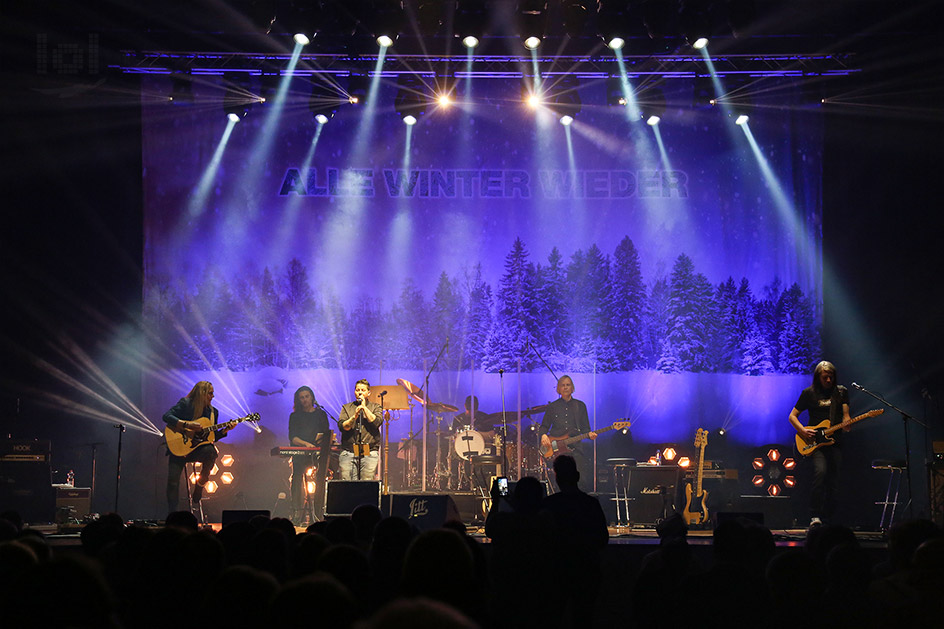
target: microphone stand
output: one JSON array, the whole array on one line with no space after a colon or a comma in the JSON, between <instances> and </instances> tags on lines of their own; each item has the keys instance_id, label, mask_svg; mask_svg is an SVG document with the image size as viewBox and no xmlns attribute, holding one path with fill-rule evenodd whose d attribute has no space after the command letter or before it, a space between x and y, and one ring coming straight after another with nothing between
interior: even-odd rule
<instances>
[{"instance_id":1,"label":"microphone stand","mask_svg":"<svg viewBox=\"0 0 944 629\"><path fill-rule=\"evenodd\" d=\"M427 474L427 428L429 424L428 410L429 396L429 382L430 376L449 345L449 340L448 336L436 358L424 377L424 384L420 391L425 391L423 397L427 398L423 405L424 410L423 417L423 443L422 466L421 491L426 492Z\"/></svg>"},{"instance_id":2,"label":"microphone stand","mask_svg":"<svg viewBox=\"0 0 944 629\"><path fill-rule=\"evenodd\" d=\"M383 432L382 442L383 446L381 451L383 460L381 468L382 478L381 490L383 495L388 494L387 473L388 452L389 442L389 426L386 420L384 408L384 398L388 391L384 390L379 394L381 411L381 428Z\"/></svg>"},{"instance_id":3,"label":"microphone stand","mask_svg":"<svg viewBox=\"0 0 944 629\"><path fill-rule=\"evenodd\" d=\"M309 496L308 505L308 510L310 521L323 520L325 503L327 470L330 463L330 458L333 436L329 426L327 433L322 435L322 440L317 459L316 487L314 497ZM313 406L325 413L326 417L332 419L337 423L337 419L325 408L315 400Z\"/></svg>"},{"instance_id":4,"label":"microphone stand","mask_svg":"<svg viewBox=\"0 0 944 629\"><path fill-rule=\"evenodd\" d=\"M122 445L122 438L126 428L124 424L117 424L113 426L119 430L117 456L116 481L115 503L114 512L118 513L121 467Z\"/></svg>"},{"instance_id":5,"label":"microphone stand","mask_svg":"<svg viewBox=\"0 0 944 629\"><path fill-rule=\"evenodd\" d=\"M912 481L910 458L910 440L908 428L908 421L910 420L922 427L926 429L926 425L887 400L881 395L871 391L853 381L852 387L869 395L888 407L900 413L902 418L902 424L905 440L905 464L907 472L907 479L909 495L908 507L910 518L914 517Z\"/></svg>"}]
</instances>

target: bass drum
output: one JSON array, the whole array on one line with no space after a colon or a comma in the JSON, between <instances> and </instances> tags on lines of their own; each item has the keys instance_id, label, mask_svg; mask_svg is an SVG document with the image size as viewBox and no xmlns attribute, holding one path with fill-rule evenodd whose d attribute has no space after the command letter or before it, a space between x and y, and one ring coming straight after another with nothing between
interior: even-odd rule
<instances>
[{"instance_id":1,"label":"bass drum","mask_svg":"<svg viewBox=\"0 0 944 629\"><path fill-rule=\"evenodd\" d=\"M532 476L541 478L543 470L542 459L538 450L535 446L528 444L522 444L521 471L521 476ZM517 465L518 449L518 443L511 441L506 444L505 448L508 464L510 474L513 475Z\"/></svg>"},{"instance_id":2,"label":"bass drum","mask_svg":"<svg viewBox=\"0 0 944 629\"><path fill-rule=\"evenodd\" d=\"M456 454L463 460L468 460L473 456L477 456L486 454L486 443L483 435L475 430L465 429L456 434L454 442L454 449Z\"/></svg>"}]
</instances>

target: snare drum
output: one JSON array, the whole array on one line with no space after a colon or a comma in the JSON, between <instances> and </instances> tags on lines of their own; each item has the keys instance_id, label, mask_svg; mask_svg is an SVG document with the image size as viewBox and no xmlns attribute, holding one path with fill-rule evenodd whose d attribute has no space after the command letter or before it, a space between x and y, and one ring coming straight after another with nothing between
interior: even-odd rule
<instances>
[{"instance_id":1,"label":"snare drum","mask_svg":"<svg viewBox=\"0 0 944 629\"><path fill-rule=\"evenodd\" d=\"M478 456L486 453L486 445L485 440L482 434L474 430L468 429L460 431L456 434L454 444L454 449L457 455L463 459L468 461L471 456Z\"/></svg>"}]
</instances>

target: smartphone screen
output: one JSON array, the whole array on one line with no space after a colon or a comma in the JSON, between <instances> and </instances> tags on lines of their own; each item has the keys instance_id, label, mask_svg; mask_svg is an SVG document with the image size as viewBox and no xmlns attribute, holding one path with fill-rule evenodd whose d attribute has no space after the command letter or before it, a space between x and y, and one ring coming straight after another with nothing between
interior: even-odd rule
<instances>
[{"instance_id":1,"label":"smartphone screen","mask_svg":"<svg viewBox=\"0 0 944 629\"><path fill-rule=\"evenodd\" d=\"M507 477L500 477L497 479L499 491L499 494L503 496L508 496L508 481Z\"/></svg>"}]
</instances>

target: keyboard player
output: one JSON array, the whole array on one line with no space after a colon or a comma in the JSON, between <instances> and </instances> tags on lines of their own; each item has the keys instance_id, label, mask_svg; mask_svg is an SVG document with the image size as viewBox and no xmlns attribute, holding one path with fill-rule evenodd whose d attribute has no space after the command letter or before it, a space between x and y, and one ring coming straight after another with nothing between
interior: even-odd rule
<instances>
[{"instance_id":1,"label":"keyboard player","mask_svg":"<svg viewBox=\"0 0 944 629\"><path fill-rule=\"evenodd\" d=\"M292 456L292 481L291 485L293 520L296 524L301 524L306 518L310 521L323 518L326 473L330 454L330 444L331 436L327 413L317 404L312 388L303 385L295 393L293 410L289 418L289 437L292 445L302 447L319 447L321 451ZM306 469L316 467L315 484L315 492L306 505L305 496Z\"/></svg>"}]
</instances>

